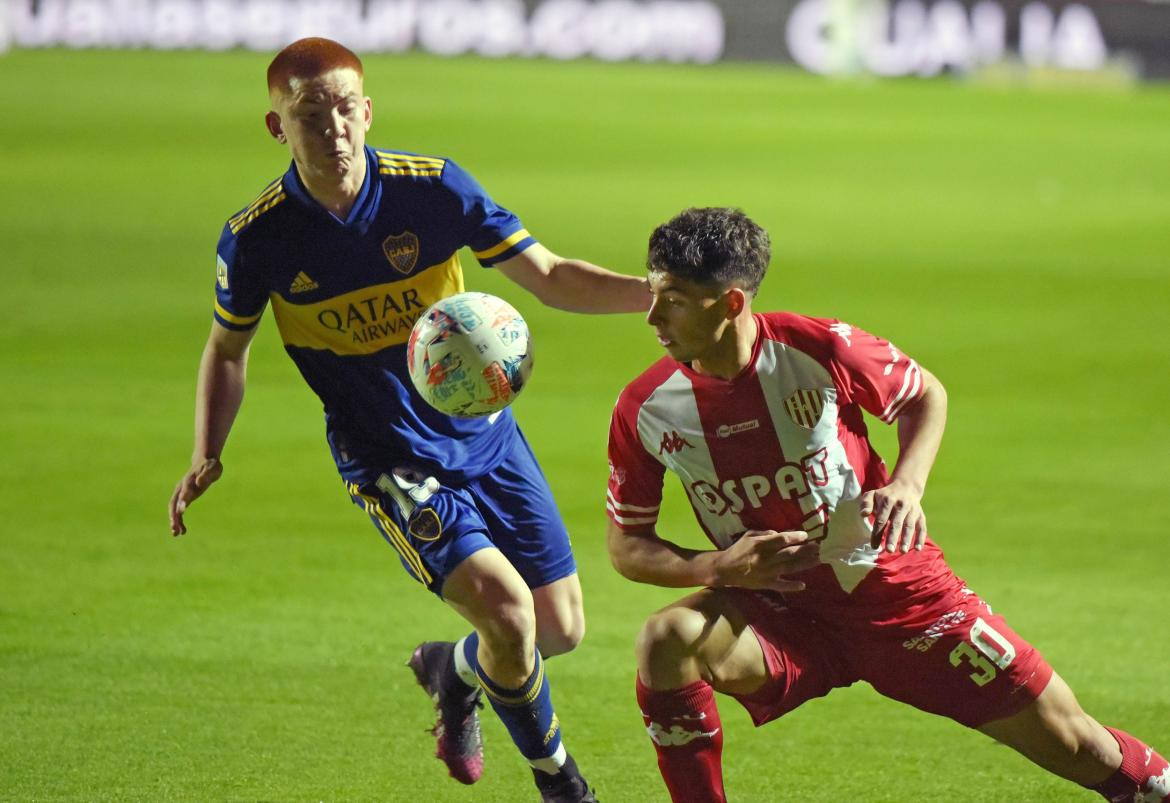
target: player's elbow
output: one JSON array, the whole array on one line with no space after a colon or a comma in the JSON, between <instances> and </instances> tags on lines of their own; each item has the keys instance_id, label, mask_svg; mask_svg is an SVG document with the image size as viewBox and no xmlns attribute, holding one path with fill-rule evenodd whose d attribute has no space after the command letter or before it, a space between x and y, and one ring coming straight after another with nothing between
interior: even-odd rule
<instances>
[{"instance_id":1,"label":"player's elbow","mask_svg":"<svg viewBox=\"0 0 1170 803\"><path fill-rule=\"evenodd\" d=\"M922 369L924 387L922 395L923 399L929 398L929 402L938 409L945 412L947 405L948 396L945 387L937 377L927 370Z\"/></svg>"},{"instance_id":2,"label":"player's elbow","mask_svg":"<svg viewBox=\"0 0 1170 803\"><path fill-rule=\"evenodd\" d=\"M611 547L608 551L611 565L617 572L628 579L636 579L630 576L630 567L625 553L621 550Z\"/></svg>"},{"instance_id":3,"label":"player's elbow","mask_svg":"<svg viewBox=\"0 0 1170 803\"><path fill-rule=\"evenodd\" d=\"M607 544L611 566L622 576L636 582L641 581L636 554L629 536L611 529Z\"/></svg>"}]
</instances>

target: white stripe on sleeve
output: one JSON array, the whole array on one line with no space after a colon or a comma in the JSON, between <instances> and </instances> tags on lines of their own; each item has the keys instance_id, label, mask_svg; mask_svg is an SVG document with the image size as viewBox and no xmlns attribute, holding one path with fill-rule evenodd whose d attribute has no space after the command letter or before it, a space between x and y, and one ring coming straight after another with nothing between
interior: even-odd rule
<instances>
[{"instance_id":1,"label":"white stripe on sleeve","mask_svg":"<svg viewBox=\"0 0 1170 803\"><path fill-rule=\"evenodd\" d=\"M887 423L892 423L907 403L917 398L922 386L922 377L918 364L911 359L904 375L903 385L897 396L891 401L880 417L881 420Z\"/></svg>"}]
</instances>

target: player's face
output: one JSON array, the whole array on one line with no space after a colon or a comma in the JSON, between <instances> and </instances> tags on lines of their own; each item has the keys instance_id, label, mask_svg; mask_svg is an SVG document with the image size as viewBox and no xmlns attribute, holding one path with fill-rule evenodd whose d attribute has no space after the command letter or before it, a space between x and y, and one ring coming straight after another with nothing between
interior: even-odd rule
<instances>
[{"instance_id":1,"label":"player's face","mask_svg":"<svg viewBox=\"0 0 1170 803\"><path fill-rule=\"evenodd\" d=\"M287 90L274 97L274 110L278 117L274 133L284 137L303 177L323 180L344 178L364 163L365 136L372 120L371 100L363 95L362 80L354 70L345 68L332 70L314 78L305 79L293 78Z\"/></svg>"},{"instance_id":2,"label":"player's face","mask_svg":"<svg viewBox=\"0 0 1170 803\"><path fill-rule=\"evenodd\" d=\"M654 328L659 342L672 358L680 362L701 361L716 350L728 324L726 292L721 288L673 276L669 273L652 270L647 274L652 301L646 322Z\"/></svg>"}]
</instances>

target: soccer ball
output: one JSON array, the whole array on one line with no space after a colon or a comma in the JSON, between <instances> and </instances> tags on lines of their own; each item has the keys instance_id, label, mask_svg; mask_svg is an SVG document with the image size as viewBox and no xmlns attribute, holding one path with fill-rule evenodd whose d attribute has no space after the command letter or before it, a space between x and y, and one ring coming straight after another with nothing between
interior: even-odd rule
<instances>
[{"instance_id":1,"label":"soccer ball","mask_svg":"<svg viewBox=\"0 0 1170 803\"><path fill-rule=\"evenodd\" d=\"M440 412L457 417L481 417L500 411L512 402L528 380L533 367L529 330L523 318L512 306L500 298L480 292L464 292L444 298L427 309L414 325L407 346L407 364L412 383L424 400Z\"/></svg>"}]
</instances>

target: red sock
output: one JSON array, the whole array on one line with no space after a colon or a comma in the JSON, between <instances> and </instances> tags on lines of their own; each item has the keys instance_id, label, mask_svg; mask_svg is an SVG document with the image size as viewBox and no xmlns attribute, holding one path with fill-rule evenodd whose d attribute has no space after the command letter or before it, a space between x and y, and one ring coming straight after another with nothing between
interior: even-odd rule
<instances>
[{"instance_id":1,"label":"red sock","mask_svg":"<svg viewBox=\"0 0 1170 803\"><path fill-rule=\"evenodd\" d=\"M726 803L721 767L723 734L712 688L702 680L678 689L659 691L648 688L637 678L637 696L647 730L657 752L659 768L674 803Z\"/></svg>"},{"instance_id":2,"label":"red sock","mask_svg":"<svg viewBox=\"0 0 1170 803\"><path fill-rule=\"evenodd\" d=\"M1119 744L1122 754L1122 763L1115 773L1092 789L1113 803L1170 803L1170 763L1156 752L1124 731L1106 727Z\"/></svg>"}]
</instances>

